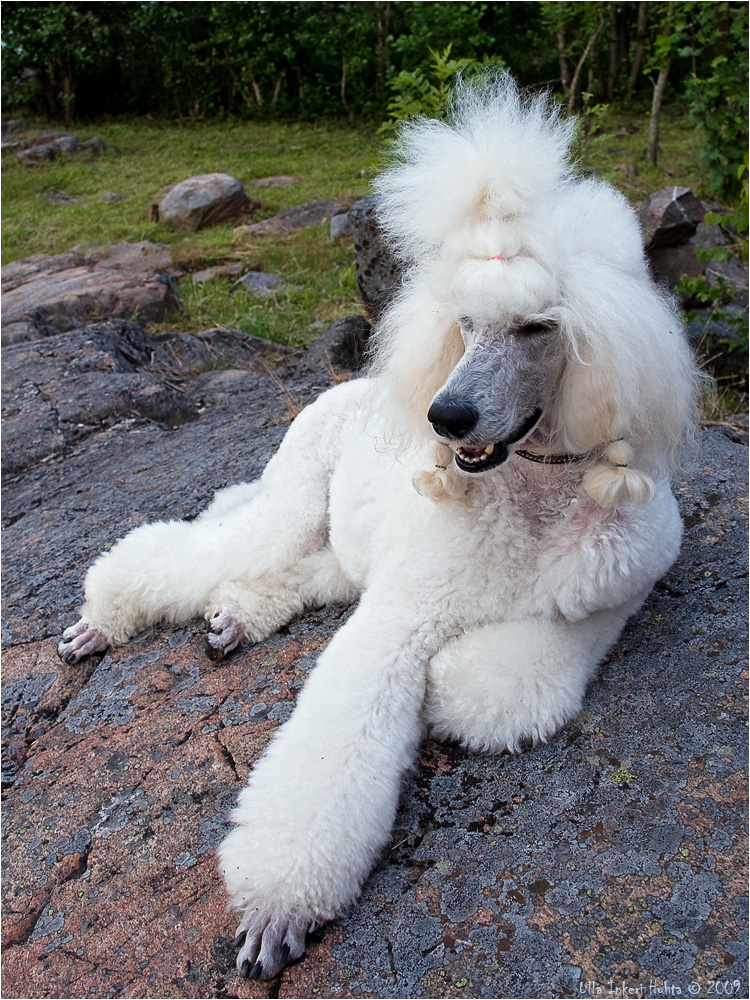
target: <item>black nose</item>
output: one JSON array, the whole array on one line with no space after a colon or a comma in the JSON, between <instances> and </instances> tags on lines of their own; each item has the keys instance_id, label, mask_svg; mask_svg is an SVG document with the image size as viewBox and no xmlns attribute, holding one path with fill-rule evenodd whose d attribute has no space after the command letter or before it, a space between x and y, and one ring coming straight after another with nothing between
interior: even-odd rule
<instances>
[{"instance_id":1,"label":"black nose","mask_svg":"<svg viewBox=\"0 0 750 1000\"><path fill-rule=\"evenodd\" d=\"M449 399L441 401L438 397L432 404L427 415L429 420L437 434L443 437L457 439L463 438L471 432L476 425L478 418L478 411L470 404Z\"/></svg>"}]
</instances>

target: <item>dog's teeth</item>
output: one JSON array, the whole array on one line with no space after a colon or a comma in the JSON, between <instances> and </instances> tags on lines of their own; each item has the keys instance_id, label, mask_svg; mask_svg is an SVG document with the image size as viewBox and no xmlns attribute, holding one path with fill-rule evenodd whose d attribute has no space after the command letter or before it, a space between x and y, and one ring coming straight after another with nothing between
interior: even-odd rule
<instances>
[{"instance_id":1,"label":"dog's teeth","mask_svg":"<svg viewBox=\"0 0 750 1000\"><path fill-rule=\"evenodd\" d=\"M485 449L485 453L486 455L490 455L493 453L494 449L494 444L489 444Z\"/></svg>"}]
</instances>

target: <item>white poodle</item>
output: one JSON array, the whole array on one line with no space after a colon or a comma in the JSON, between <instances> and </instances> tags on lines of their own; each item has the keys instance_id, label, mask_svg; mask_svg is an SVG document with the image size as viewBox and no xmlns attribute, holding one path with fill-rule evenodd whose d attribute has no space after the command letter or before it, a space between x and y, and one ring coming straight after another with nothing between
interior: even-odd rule
<instances>
[{"instance_id":1,"label":"white poodle","mask_svg":"<svg viewBox=\"0 0 750 1000\"><path fill-rule=\"evenodd\" d=\"M576 178L568 159L573 123L561 120L542 95L525 100L508 77L458 91L450 124L421 120L403 129L397 162L378 180L384 229L406 266L406 279L381 322L371 376L334 387L298 416L260 481L224 490L198 520L140 526L95 562L87 574L81 622L66 631L59 652L68 663L127 640L150 623L207 617L209 653L221 657L242 642L259 642L307 607L359 597L358 608L321 656L290 718L255 767L233 815L236 828L220 846L221 870L240 918L238 968L244 977L269 979L304 951L306 933L351 905L391 834L402 772L412 763L425 730L481 751L517 751L524 741L544 741L579 712L587 682L631 615L678 555L681 526L668 472L695 423L696 372L673 304L649 279L636 220L624 197L603 183Z\"/></svg>"}]
</instances>

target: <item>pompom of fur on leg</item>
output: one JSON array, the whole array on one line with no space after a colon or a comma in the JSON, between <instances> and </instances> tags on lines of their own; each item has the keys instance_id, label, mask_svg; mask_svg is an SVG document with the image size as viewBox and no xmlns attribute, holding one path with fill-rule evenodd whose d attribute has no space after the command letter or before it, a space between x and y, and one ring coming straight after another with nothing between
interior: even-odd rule
<instances>
[{"instance_id":1,"label":"pompom of fur on leg","mask_svg":"<svg viewBox=\"0 0 750 1000\"><path fill-rule=\"evenodd\" d=\"M629 506L637 506L651 501L655 494L655 485L651 478L639 470L630 468L630 463L634 457L633 447L627 442L621 439L609 443L603 455L605 461L597 463L587 470L583 478L583 486L587 493L603 508L617 508Z\"/></svg>"},{"instance_id":2,"label":"pompom of fur on leg","mask_svg":"<svg viewBox=\"0 0 750 1000\"><path fill-rule=\"evenodd\" d=\"M430 470L422 470L415 473L412 479L413 486L420 495L436 501L451 499L457 499L464 496L467 484L457 471L455 466L453 451L445 445L437 443L434 448L435 468Z\"/></svg>"}]
</instances>

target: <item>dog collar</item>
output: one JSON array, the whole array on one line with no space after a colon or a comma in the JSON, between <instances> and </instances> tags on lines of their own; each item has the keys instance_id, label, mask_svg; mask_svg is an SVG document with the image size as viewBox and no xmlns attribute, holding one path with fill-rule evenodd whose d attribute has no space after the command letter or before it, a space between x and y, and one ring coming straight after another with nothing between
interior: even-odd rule
<instances>
[{"instance_id":1,"label":"dog collar","mask_svg":"<svg viewBox=\"0 0 750 1000\"><path fill-rule=\"evenodd\" d=\"M517 449L514 454L533 462L541 464L566 464L581 461L588 457L588 454L584 454L578 455L566 453L556 454L535 454L525 450Z\"/></svg>"}]
</instances>

